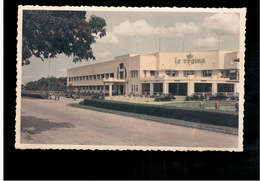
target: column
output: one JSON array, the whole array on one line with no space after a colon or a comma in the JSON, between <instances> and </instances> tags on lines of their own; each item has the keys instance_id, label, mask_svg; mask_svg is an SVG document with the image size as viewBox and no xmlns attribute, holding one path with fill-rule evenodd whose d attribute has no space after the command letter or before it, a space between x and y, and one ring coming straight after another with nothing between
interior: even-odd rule
<instances>
[{"instance_id":1,"label":"column","mask_svg":"<svg viewBox=\"0 0 260 181\"><path fill-rule=\"evenodd\" d=\"M103 92L105 95L106 91L105 88L105 84L104 82L103 88Z\"/></svg>"},{"instance_id":2,"label":"column","mask_svg":"<svg viewBox=\"0 0 260 181\"><path fill-rule=\"evenodd\" d=\"M128 87L128 82L126 82L125 85L126 91L125 89L125 93L127 96L129 92Z\"/></svg>"},{"instance_id":3,"label":"column","mask_svg":"<svg viewBox=\"0 0 260 181\"><path fill-rule=\"evenodd\" d=\"M163 94L165 94L169 93L169 83L163 82Z\"/></svg>"},{"instance_id":4,"label":"column","mask_svg":"<svg viewBox=\"0 0 260 181\"><path fill-rule=\"evenodd\" d=\"M234 95L236 95L239 91L239 83L234 83Z\"/></svg>"},{"instance_id":5,"label":"column","mask_svg":"<svg viewBox=\"0 0 260 181\"><path fill-rule=\"evenodd\" d=\"M153 95L154 93L154 83L150 83L150 95Z\"/></svg>"},{"instance_id":6,"label":"column","mask_svg":"<svg viewBox=\"0 0 260 181\"><path fill-rule=\"evenodd\" d=\"M110 83L109 86L109 96L112 96L112 83Z\"/></svg>"},{"instance_id":7,"label":"column","mask_svg":"<svg viewBox=\"0 0 260 181\"><path fill-rule=\"evenodd\" d=\"M217 83L212 83L212 94L213 96L216 92L217 94Z\"/></svg>"},{"instance_id":8,"label":"column","mask_svg":"<svg viewBox=\"0 0 260 181\"><path fill-rule=\"evenodd\" d=\"M195 92L195 86L194 82L189 82L188 85L188 93L187 91L188 95L190 95Z\"/></svg>"}]
</instances>

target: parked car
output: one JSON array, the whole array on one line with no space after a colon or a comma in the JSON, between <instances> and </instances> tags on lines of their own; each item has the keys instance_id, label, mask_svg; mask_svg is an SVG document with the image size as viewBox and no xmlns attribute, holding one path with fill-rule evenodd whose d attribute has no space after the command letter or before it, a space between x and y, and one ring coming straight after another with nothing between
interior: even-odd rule
<instances>
[{"instance_id":1,"label":"parked car","mask_svg":"<svg viewBox=\"0 0 260 181\"><path fill-rule=\"evenodd\" d=\"M233 100L239 101L239 94L235 94L237 95L233 95L229 97L232 101Z\"/></svg>"},{"instance_id":2,"label":"parked car","mask_svg":"<svg viewBox=\"0 0 260 181\"><path fill-rule=\"evenodd\" d=\"M103 100L105 99L105 95L103 93L99 93L94 95L90 98L94 99L98 99Z\"/></svg>"},{"instance_id":3,"label":"parked car","mask_svg":"<svg viewBox=\"0 0 260 181\"><path fill-rule=\"evenodd\" d=\"M229 98L226 94L222 93L217 93L209 97L210 100L217 100L215 99L221 100L225 100Z\"/></svg>"},{"instance_id":4,"label":"parked car","mask_svg":"<svg viewBox=\"0 0 260 181\"><path fill-rule=\"evenodd\" d=\"M186 96L185 99L186 101L195 100L201 100L205 98L202 94L196 93L191 94L190 96Z\"/></svg>"},{"instance_id":5,"label":"parked car","mask_svg":"<svg viewBox=\"0 0 260 181\"><path fill-rule=\"evenodd\" d=\"M171 94L162 94L158 96L155 96L155 101L169 101L177 99Z\"/></svg>"}]
</instances>

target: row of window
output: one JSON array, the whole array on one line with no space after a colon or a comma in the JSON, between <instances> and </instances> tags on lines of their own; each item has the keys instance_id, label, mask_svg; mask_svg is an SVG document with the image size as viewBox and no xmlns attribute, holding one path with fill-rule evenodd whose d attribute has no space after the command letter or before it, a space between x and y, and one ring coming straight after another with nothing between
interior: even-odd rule
<instances>
[{"instance_id":1,"label":"row of window","mask_svg":"<svg viewBox=\"0 0 260 181\"><path fill-rule=\"evenodd\" d=\"M138 92L138 85L131 85L131 91L134 92Z\"/></svg>"},{"instance_id":2,"label":"row of window","mask_svg":"<svg viewBox=\"0 0 260 181\"><path fill-rule=\"evenodd\" d=\"M114 73L109 73L105 74L91 75L86 76L72 77L69 78L69 81L76 81L93 80L106 78L106 79L110 77L110 78L114 78ZM228 77L235 79L236 77L236 73L232 73L228 71L230 70L224 70L226 71L221 71L221 78L230 78ZM165 71L165 74L170 76L172 77L176 77L179 75L179 71ZM212 75L212 70L203 70L202 72L202 76L205 77L211 77ZM189 75L196 75L197 71L183 71L185 77L187 77ZM132 70L131 73L131 78L138 77L138 70ZM150 71L150 76L158 76L160 72L156 71ZM146 77L148 71L144 69L143 74L144 72L144 77ZM120 79L123 79L123 72L120 72Z\"/></svg>"},{"instance_id":3,"label":"row of window","mask_svg":"<svg viewBox=\"0 0 260 181\"><path fill-rule=\"evenodd\" d=\"M165 71L165 74L173 77L177 77L179 75L179 71ZM203 70L202 73L203 73L203 77L211 77L212 73L212 70ZM196 73L196 71L185 71L183 72L185 77L187 77L189 75L195 75ZM157 71L150 71L150 75L152 76L159 75L159 72ZM147 74L147 70L144 70L144 76L145 78Z\"/></svg>"},{"instance_id":4,"label":"row of window","mask_svg":"<svg viewBox=\"0 0 260 181\"><path fill-rule=\"evenodd\" d=\"M81 90L85 91L83 90L104 90L104 86L74 86L74 91L76 87L77 88L81 91ZM109 86L107 85L105 85L105 90L109 90ZM112 85L112 90L114 90L114 85Z\"/></svg>"},{"instance_id":5,"label":"row of window","mask_svg":"<svg viewBox=\"0 0 260 181\"><path fill-rule=\"evenodd\" d=\"M70 77L69 76L69 81L77 81L92 80L101 79L106 78L106 79L110 77L110 78L114 78L114 73L108 73L106 74L90 75L86 76Z\"/></svg>"}]
</instances>

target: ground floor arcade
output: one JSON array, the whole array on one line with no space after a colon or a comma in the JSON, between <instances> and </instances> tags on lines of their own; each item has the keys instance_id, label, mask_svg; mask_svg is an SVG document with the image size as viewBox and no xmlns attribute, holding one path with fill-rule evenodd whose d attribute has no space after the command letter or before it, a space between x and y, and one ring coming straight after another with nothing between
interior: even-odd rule
<instances>
[{"instance_id":1,"label":"ground floor arcade","mask_svg":"<svg viewBox=\"0 0 260 181\"><path fill-rule=\"evenodd\" d=\"M174 95L184 96L189 95L193 93L200 93L204 95L208 95L218 93L220 92L232 95L238 93L238 83L231 82L223 83L215 82L211 83L197 82L170 82L142 83L135 85L130 85L130 83L125 81L107 81L100 85L77 86L74 86L82 91L99 92L107 93L109 96L116 95L123 95L128 94L132 92L135 94L144 95L150 95L165 94L170 93Z\"/></svg>"},{"instance_id":2,"label":"ground floor arcade","mask_svg":"<svg viewBox=\"0 0 260 181\"><path fill-rule=\"evenodd\" d=\"M171 83L164 82L166 83L142 83L141 90L142 88L142 94L145 95L155 95L159 93L160 94L165 93L163 94L169 93L182 96L190 95L193 93L210 94L214 94L218 92L223 92L229 94L234 94L239 91L237 91L237 83L197 83L193 82L183 83Z\"/></svg>"}]
</instances>

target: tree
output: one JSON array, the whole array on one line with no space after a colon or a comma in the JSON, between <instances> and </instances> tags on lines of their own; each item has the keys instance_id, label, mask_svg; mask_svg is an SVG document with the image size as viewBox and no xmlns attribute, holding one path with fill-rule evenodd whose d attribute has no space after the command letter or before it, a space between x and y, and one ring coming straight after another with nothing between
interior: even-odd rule
<instances>
[{"instance_id":1,"label":"tree","mask_svg":"<svg viewBox=\"0 0 260 181\"><path fill-rule=\"evenodd\" d=\"M47 91L48 89L48 79L44 77L41 78L41 79L33 81L28 82L24 85L24 89L26 90ZM51 90L54 91L66 91L67 87L67 78L65 77L55 78L57 77L51 77L50 80L51 86Z\"/></svg>"},{"instance_id":2,"label":"tree","mask_svg":"<svg viewBox=\"0 0 260 181\"><path fill-rule=\"evenodd\" d=\"M95 39L98 35L101 38L106 35L106 23L104 19L93 15L90 16L89 20L86 20L86 11L57 11L35 10L24 10L23 13L22 53L22 65L30 64L29 58L33 56L40 58L43 62L44 59L53 58L62 53L68 56L74 55L73 63L74 62L91 59L95 60L91 46L91 44L95 43Z\"/></svg>"}]
</instances>

